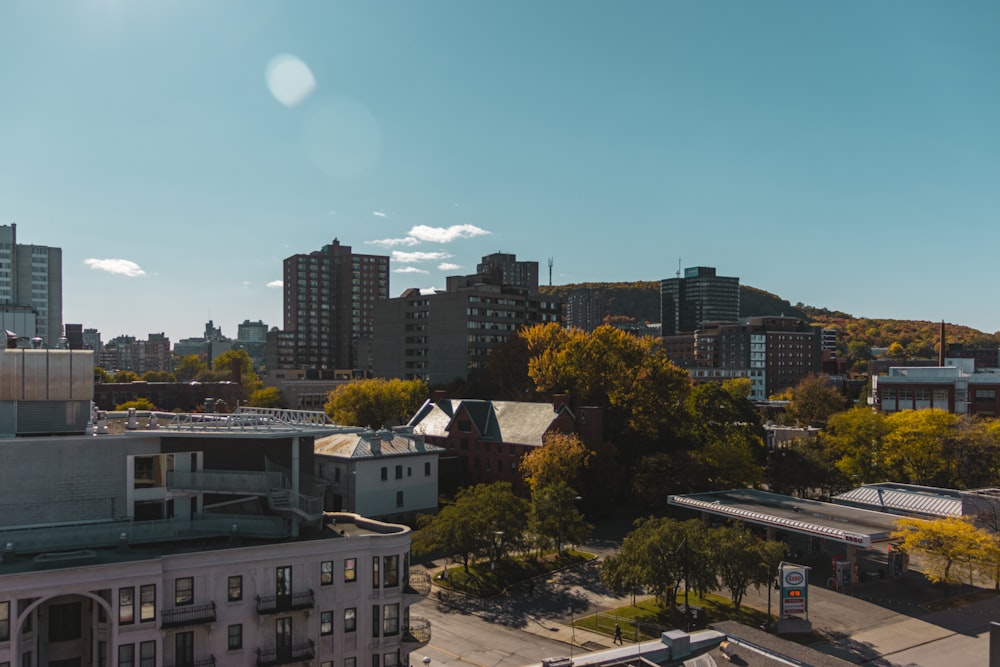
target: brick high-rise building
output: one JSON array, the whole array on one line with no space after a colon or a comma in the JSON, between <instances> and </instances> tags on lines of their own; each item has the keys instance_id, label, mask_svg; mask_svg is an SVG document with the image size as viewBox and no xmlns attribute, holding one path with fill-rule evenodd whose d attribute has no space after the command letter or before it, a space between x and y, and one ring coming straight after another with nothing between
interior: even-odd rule
<instances>
[{"instance_id":1,"label":"brick high-rise building","mask_svg":"<svg viewBox=\"0 0 1000 667\"><path fill-rule=\"evenodd\" d=\"M332 243L308 254L298 254L284 259L284 331L295 334L294 366L298 368L331 369L349 369L357 366L355 347L359 340L371 335L374 305L389 296L389 256L357 254L334 238Z\"/></svg>"},{"instance_id":2,"label":"brick high-rise building","mask_svg":"<svg viewBox=\"0 0 1000 667\"><path fill-rule=\"evenodd\" d=\"M0 225L0 319L6 320L4 313L16 314L19 309L30 308L35 312L35 331L15 331L21 336L42 338L45 346L55 348L63 335L62 310L62 277L61 248L33 245L17 244L16 224ZM18 322L29 322L22 317Z\"/></svg>"}]
</instances>

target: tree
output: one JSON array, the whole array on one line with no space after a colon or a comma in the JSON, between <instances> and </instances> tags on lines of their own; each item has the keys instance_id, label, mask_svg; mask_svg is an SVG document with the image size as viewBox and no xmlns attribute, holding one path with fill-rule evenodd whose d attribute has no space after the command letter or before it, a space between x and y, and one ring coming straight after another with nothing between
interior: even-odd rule
<instances>
[{"instance_id":1,"label":"tree","mask_svg":"<svg viewBox=\"0 0 1000 667\"><path fill-rule=\"evenodd\" d=\"M114 373L112 380L113 383L128 383L136 381L139 379L137 374L131 371L123 370Z\"/></svg>"},{"instance_id":2,"label":"tree","mask_svg":"<svg viewBox=\"0 0 1000 667\"><path fill-rule=\"evenodd\" d=\"M248 406L256 407L273 408L281 407L282 403L281 391L276 387L265 387L257 390L253 392L247 402Z\"/></svg>"},{"instance_id":3,"label":"tree","mask_svg":"<svg viewBox=\"0 0 1000 667\"><path fill-rule=\"evenodd\" d=\"M353 381L337 387L329 393L324 409L333 420L341 424L378 428L407 422L427 398L428 388L422 380L380 379L366 379Z\"/></svg>"},{"instance_id":4,"label":"tree","mask_svg":"<svg viewBox=\"0 0 1000 667\"><path fill-rule=\"evenodd\" d=\"M568 434L554 432L546 435L542 446L535 449L521 459L520 470L529 486L532 490L557 484L564 484L573 489L578 488L578 480L583 469L587 468L593 455L576 434Z\"/></svg>"},{"instance_id":5,"label":"tree","mask_svg":"<svg viewBox=\"0 0 1000 667\"><path fill-rule=\"evenodd\" d=\"M176 378L173 373L171 373L164 371L147 371L141 376L141 380L147 382L176 382Z\"/></svg>"},{"instance_id":6,"label":"tree","mask_svg":"<svg viewBox=\"0 0 1000 667\"><path fill-rule=\"evenodd\" d=\"M139 411L147 411L156 410L156 406L146 398L139 398L116 405L115 410L118 411L128 411L131 407Z\"/></svg>"},{"instance_id":7,"label":"tree","mask_svg":"<svg viewBox=\"0 0 1000 667\"><path fill-rule=\"evenodd\" d=\"M836 388L831 385L829 379L824 376L811 375L802 379L791 391L791 398L788 410L789 417L802 426L824 427L830 416L844 410L846 406L846 399Z\"/></svg>"},{"instance_id":8,"label":"tree","mask_svg":"<svg viewBox=\"0 0 1000 667\"><path fill-rule=\"evenodd\" d=\"M183 357L175 364L175 374L179 381L184 382L189 382L193 380L202 372L208 369L207 364L197 355L192 354Z\"/></svg>"},{"instance_id":9,"label":"tree","mask_svg":"<svg viewBox=\"0 0 1000 667\"><path fill-rule=\"evenodd\" d=\"M244 396L249 396L262 386L262 382L254 370L252 361L246 349L230 349L219 355L213 362L213 372L221 374L230 374L235 363L239 364L241 380L244 390Z\"/></svg>"},{"instance_id":10,"label":"tree","mask_svg":"<svg viewBox=\"0 0 1000 667\"><path fill-rule=\"evenodd\" d=\"M578 544L587 540L593 528L587 523L575 504L578 497L573 489L562 480L547 485L533 487L528 528L540 548L554 547L561 553L567 543Z\"/></svg>"},{"instance_id":11,"label":"tree","mask_svg":"<svg viewBox=\"0 0 1000 667\"><path fill-rule=\"evenodd\" d=\"M96 366L94 368L94 380L96 384L102 384L111 382L111 376L102 367Z\"/></svg>"},{"instance_id":12,"label":"tree","mask_svg":"<svg viewBox=\"0 0 1000 667\"><path fill-rule=\"evenodd\" d=\"M481 484L463 489L458 493L453 504L445 505L436 515L420 517L419 528L413 535L413 548L417 554L439 552L459 560L467 572L473 556L484 556L490 559L502 559L511 548L522 543L527 522L528 506L525 500L514 495L511 484L504 482L498 482L491 484Z\"/></svg>"},{"instance_id":13,"label":"tree","mask_svg":"<svg viewBox=\"0 0 1000 667\"><path fill-rule=\"evenodd\" d=\"M906 348L898 342L892 342L887 349L887 356L894 360L899 361L906 359Z\"/></svg>"},{"instance_id":14,"label":"tree","mask_svg":"<svg viewBox=\"0 0 1000 667\"><path fill-rule=\"evenodd\" d=\"M782 542L764 540L756 536L741 525L731 525L712 529L709 536L715 568L723 585L729 589L735 609L739 611L744 595L750 586L770 585L778 566L785 554L785 546Z\"/></svg>"},{"instance_id":15,"label":"tree","mask_svg":"<svg viewBox=\"0 0 1000 667\"><path fill-rule=\"evenodd\" d=\"M954 441L957 434L960 417L942 410L934 409L898 411L887 416L886 421L889 431L883 440L883 455L886 467L893 479L907 483L948 487L953 484L955 462L952 455L955 449Z\"/></svg>"},{"instance_id":16,"label":"tree","mask_svg":"<svg viewBox=\"0 0 1000 667\"><path fill-rule=\"evenodd\" d=\"M819 436L823 448L838 470L854 485L879 482L888 478L883 451L884 440L890 429L885 415L866 406L858 406L847 411L830 416L826 428Z\"/></svg>"},{"instance_id":17,"label":"tree","mask_svg":"<svg viewBox=\"0 0 1000 667\"><path fill-rule=\"evenodd\" d=\"M898 530L892 533L892 538L900 540L903 551L922 555L923 574L930 582L961 583L972 584L977 573L982 573L993 579L997 570L997 542L993 535L984 530L976 528L969 517L948 517L934 520L925 520L908 518L900 519L897 523Z\"/></svg>"}]
</instances>

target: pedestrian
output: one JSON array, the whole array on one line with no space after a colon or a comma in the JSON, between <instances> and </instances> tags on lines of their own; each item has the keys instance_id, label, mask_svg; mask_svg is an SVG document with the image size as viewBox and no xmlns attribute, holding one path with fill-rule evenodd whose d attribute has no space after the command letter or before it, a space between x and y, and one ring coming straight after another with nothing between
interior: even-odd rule
<instances>
[{"instance_id":1,"label":"pedestrian","mask_svg":"<svg viewBox=\"0 0 1000 667\"><path fill-rule=\"evenodd\" d=\"M623 642L621 633L621 629L620 625L616 623L614 636L613 643L616 644L623 645Z\"/></svg>"}]
</instances>

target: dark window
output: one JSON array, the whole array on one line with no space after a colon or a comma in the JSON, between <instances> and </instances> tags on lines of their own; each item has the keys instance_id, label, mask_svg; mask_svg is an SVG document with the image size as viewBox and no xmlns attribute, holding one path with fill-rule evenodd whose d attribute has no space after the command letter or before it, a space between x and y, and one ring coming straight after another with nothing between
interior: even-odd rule
<instances>
[{"instance_id":1,"label":"dark window","mask_svg":"<svg viewBox=\"0 0 1000 667\"><path fill-rule=\"evenodd\" d=\"M140 667L156 667L156 640L151 640L149 641L144 641L140 643Z\"/></svg>"},{"instance_id":2,"label":"dark window","mask_svg":"<svg viewBox=\"0 0 1000 667\"><path fill-rule=\"evenodd\" d=\"M356 657L348 657L344 659L344 667L357 667Z\"/></svg>"},{"instance_id":3,"label":"dark window","mask_svg":"<svg viewBox=\"0 0 1000 667\"><path fill-rule=\"evenodd\" d=\"M321 569L320 584L323 586L328 586L333 584L333 561L322 561L320 571Z\"/></svg>"},{"instance_id":4,"label":"dark window","mask_svg":"<svg viewBox=\"0 0 1000 667\"><path fill-rule=\"evenodd\" d=\"M376 638L379 637L380 627L380 609L379 605L373 605L372 608L371 631L372 637Z\"/></svg>"},{"instance_id":5,"label":"dark window","mask_svg":"<svg viewBox=\"0 0 1000 667\"><path fill-rule=\"evenodd\" d=\"M81 639L82 633L82 613L80 601L63 604L50 604L48 610L49 615L48 632L49 642L61 642Z\"/></svg>"},{"instance_id":6,"label":"dark window","mask_svg":"<svg viewBox=\"0 0 1000 667\"><path fill-rule=\"evenodd\" d=\"M119 589L119 625L126 625L134 623L134 587L124 587Z\"/></svg>"},{"instance_id":7,"label":"dark window","mask_svg":"<svg viewBox=\"0 0 1000 667\"><path fill-rule=\"evenodd\" d=\"M472 429L470 420L458 420L458 427L459 431L464 432L471 432Z\"/></svg>"},{"instance_id":8,"label":"dark window","mask_svg":"<svg viewBox=\"0 0 1000 667\"><path fill-rule=\"evenodd\" d=\"M346 608L344 614L344 632L353 632L357 630L356 622L357 624L356 608L352 607L350 608Z\"/></svg>"},{"instance_id":9,"label":"dark window","mask_svg":"<svg viewBox=\"0 0 1000 667\"><path fill-rule=\"evenodd\" d=\"M399 555L390 555L384 557L384 583L385 587L395 587L399 585Z\"/></svg>"},{"instance_id":10,"label":"dark window","mask_svg":"<svg viewBox=\"0 0 1000 667\"><path fill-rule=\"evenodd\" d=\"M194 634L191 630L184 632L179 632L175 635L174 658L174 663L175 667L191 667L194 663Z\"/></svg>"},{"instance_id":11,"label":"dark window","mask_svg":"<svg viewBox=\"0 0 1000 667\"><path fill-rule=\"evenodd\" d=\"M412 467L408 466L407 469L407 477L411 477L412 475Z\"/></svg>"},{"instance_id":12,"label":"dark window","mask_svg":"<svg viewBox=\"0 0 1000 667\"><path fill-rule=\"evenodd\" d=\"M192 605L194 601L193 590L193 577L184 577L175 579L175 606L185 606Z\"/></svg>"},{"instance_id":13,"label":"dark window","mask_svg":"<svg viewBox=\"0 0 1000 667\"><path fill-rule=\"evenodd\" d=\"M381 480L385 482L388 478L388 471L387 467L381 467Z\"/></svg>"},{"instance_id":14,"label":"dark window","mask_svg":"<svg viewBox=\"0 0 1000 667\"><path fill-rule=\"evenodd\" d=\"M383 636L392 636L398 634L399 630L399 603L383 605Z\"/></svg>"},{"instance_id":15,"label":"dark window","mask_svg":"<svg viewBox=\"0 0 1000 667\"><path fill-rule=\"evenodd\" d=\"M118 667L134 667L135 663L135 645L130 643L131 644L123 644L118 646Z\"/></svg>"},{"instance_id":16,"label":"dark window","mask_svg":"<svg viewBox=\"0 0 1000 667\"><path fill-rule=\"evenodd\" d=\"M320 619L320 636L328 636L333 634L333 611L322 611Z\"/></svg>"},{"instance_id":17,"label":"dark window","mask_svg":"<svg viewBox=\"0 0 1000 667\"><path fill-rule=\"evenodd\" d=\"M243 641L242 624L234 624L228 626L228 650L235 650L242 649Z\"/></svg>"},{"instance_id":18,"label":"dark window","mask_svg":"<svg viewBox=\"0 0 1000 667\"><path fill-rule=\"evenodd\" d=\"M401 479L403 478L403 474L402 465L396 465L395 468L395 478L397 479Z\"/></svg>"},{"instance_id":19,"label":"dark window","mask_svg":"<svg viewBox=\"0 0 1000 667\"><path fill-rule=\"evenodd\" d=\"M154 584L149 584L140 586L140 622L153 621L156 616L156 588Z\"/></svg>"},{"instance_id":20,"label":"dark window","mask_svg":"<svg viewBox=\"0 0 1000 667\"><path fill-rule=\"evenodd\" d=\"M431 464L429 461L424 463L424 475L426 476L430 476L431 474Z\"/></svg>"},{"instance_id":21,"label":"dark window","mask_svg":"<svg viewBox=\"0 0 1000 667\"><path fill-rule=\"evenodd\" d=\"M403 507L404 503L404 491L396 491L396 507Z\"/></svg>"},{"instance_id":22,"label":"dark window","mask_svg":"<svg viewBox=\"0 0 1000 667\"><path fill-rule=\"evenodd\" d=\"M228 592L227 597L228 601L241 601L243 596L242 583L242 575L234 575L228 577Z\"/></svg>"},{"instance_id":23,"label":"dark window","mask_svg":"<svg viewBox=\"0 0 1000 667\"><path fill-rule=\"evenodd\" d=\"M10 602L4 601L6 602L0 602L0 642L5 642L10 640Z\"/></svg>"}]
</instances>

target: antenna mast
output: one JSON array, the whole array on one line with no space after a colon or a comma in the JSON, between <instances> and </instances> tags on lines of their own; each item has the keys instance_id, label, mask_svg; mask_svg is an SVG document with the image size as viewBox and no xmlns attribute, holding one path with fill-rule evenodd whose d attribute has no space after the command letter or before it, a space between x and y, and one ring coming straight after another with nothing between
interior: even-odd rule
<instances>
[{"instance_id":1,"label":"antenna mast","mask_svg":"<svg viewBox=\"0 0 1000 667\"><path fill-rule=\"evenodd\" d=\"M549 280L549 286L552 286L552 270L554 261L552 257L548 258Z\"/></svg>"},{"instance_id":2,"label":"antenna mast","mask_svg":"<svg viewBox=\"0 0 1000 667\"><path fill-rule=\"evenodd\" d=\"M679 278L681 277L681 258L678 258L678 268L676 273L676 277Z\"/></svg>"}]
</instances>

